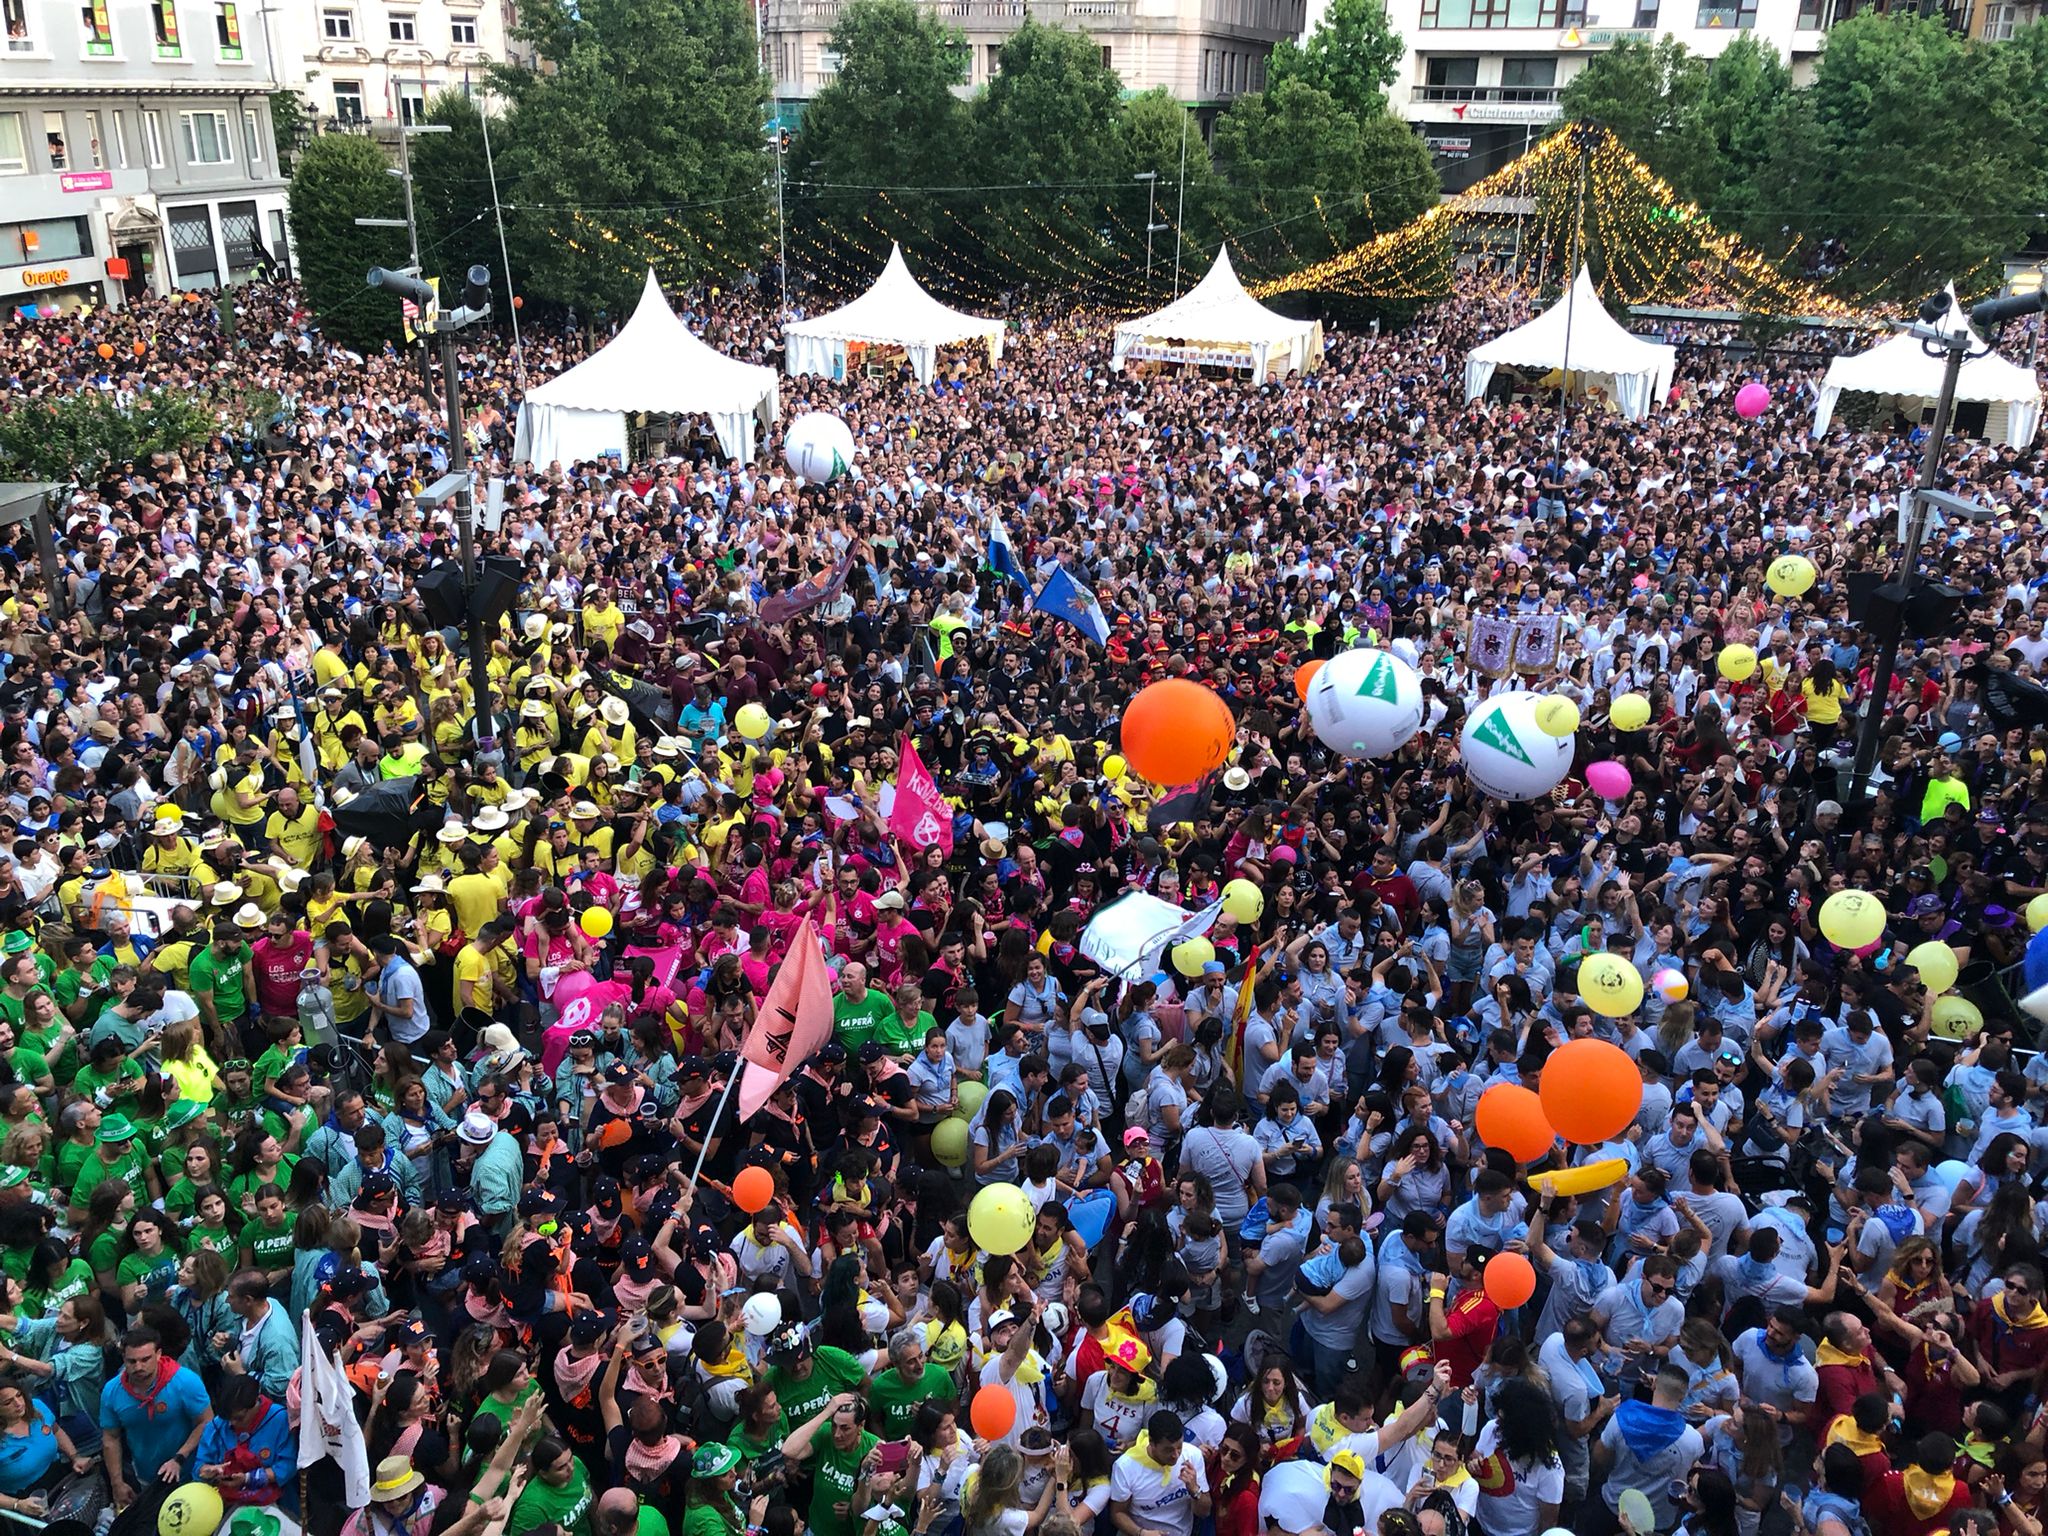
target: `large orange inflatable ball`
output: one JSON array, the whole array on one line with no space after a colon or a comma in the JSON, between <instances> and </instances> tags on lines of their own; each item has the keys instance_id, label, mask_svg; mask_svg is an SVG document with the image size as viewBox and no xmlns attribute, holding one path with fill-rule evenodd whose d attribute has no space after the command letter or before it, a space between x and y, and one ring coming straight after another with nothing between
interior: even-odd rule
<instances>
[{"instance_id":1,"label":"large orange inflatable ball","mask_svg":"<svg viewBox=\"0 0 2048 1536\"><path fill-rule=\"evenodd\" d=\"M1324 659L1315 659L1299 665L1294 674L1294 685L1301 701L1306 704L1310 687L1316 675L1325 664Z\"/></svg>"},{"instance_id":2,"label":"large orange inflatable ball","mask_svg":"<svg viewBox=\"0 0 2048 1536\"><path fill-rule=\"evenodd\" d=\"M1214 692L1186 679L1167 679L1147 686L1130 703L1121 722L1121 749L1130 769L1157 786L1179 786L1195 783L1227 762L1235 737L1235 721L1228 706Z\"/></svg>"},{"instance_id":3,"label":"large orange inflatable ball","mask_svg":"<svg viewBox=\"0 0 2048 1536\"><path fill-rule=\"evenodd\" d=\"M1555 1131L1568 1142L1584 1146L1598 1146L1621 1134L1637 1116L1643 1098L1640 1068L1621 1048L1603 1040L1584 1038L1569 1041L1547 1057L1542 1068L1540 1096L1542 1108Z\"/></svg>"},{"instance_id":4,"label":"large orange inflatable ball","mask_svg":"<svg viewBox=\"0 0 2048 1536\"><path fill-rule=\"evenodd\" d=\"M1006 1387L990 1383L979 1388L970 1403L970 1421L975 1434L985 1441L997 1441L1007 1434L1016 1421L1016 1400Z\"/></svg>"},{"instance_id":5,"label":"large orange inflatable ball","mask_svg":"<svg viewBox=\"0 0 2048 1536\"><path fill-rule=\"evenodd\" d=\"M1523 1086L1502 1083L1486 1088L1477 1105L1473 1122L1486 1146L1501 1148L1519 1163L1533 1163L1552 1151L1556 1135L1537 1094Z\"/></svg>"},{"instance_id":6,"label":"large orange inflatable ball","mask_svg":"<svg viewBox=\"0 0 2048 1536\"><path fill-rule=\"evenodd\" d=\"M732 1187L734 1202L744 1213L755 1214L766 1208L774 1196L773 1176L765 1168L751 1166L741 1170L733 1180Z\"/></svg>"},{"instance_id":7,"label":"large orange inflatable ball","mask_svg":"<svg viewBox=\"0 0 2048 1536\"><path fill-rule=\"evenodd\" d=\"M1488 1299L1504 1312L1520 1307L1532 1298L1536 1287L1536 1275L1532 1263L1520 1253L1504 1251L1494 1255L1486 1264L1483 1273L1483 1290Z\"/></svg>"}]
</instances>

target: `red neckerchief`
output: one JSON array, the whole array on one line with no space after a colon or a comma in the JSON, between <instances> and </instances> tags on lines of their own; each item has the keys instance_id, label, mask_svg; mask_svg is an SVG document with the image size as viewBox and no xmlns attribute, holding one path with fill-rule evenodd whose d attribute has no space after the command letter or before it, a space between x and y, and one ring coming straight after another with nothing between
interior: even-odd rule
<instances>
[{"instance_id":1,"label":"red neckerchief","mask_svg":"<svg viewBox=\"0 0 2048 1536\"><path fill-rule=\"evenodd\" d=\"M157 1400L168 1381L178 1368L177 1362L168 1356L160 1355L157 1378L146 1396L138 1395L132 1384L128 1381L125 1369L120 1373L120 1380L123 1387L143 1408L145 1420L165 1411L165 1406Z\"/></svg>"}]
</instances>

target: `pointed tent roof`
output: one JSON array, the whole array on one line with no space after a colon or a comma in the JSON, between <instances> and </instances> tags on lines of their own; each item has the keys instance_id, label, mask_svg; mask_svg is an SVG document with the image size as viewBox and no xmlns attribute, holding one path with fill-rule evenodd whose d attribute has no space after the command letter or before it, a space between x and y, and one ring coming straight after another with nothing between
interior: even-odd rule
<instances>
[{"instance_id":1,"label":"pointed tent roof","mask_svg":"<svg viewBox=\"0 0 2048 1536\"><path fill-rule=\"evenodd\" d=\"M631 318L612 340L586 360L526 394L530 404L609 412L661 411L679 415L715 415L755 411L767 402L772 411L780 400L776 370L726 357L701 340L670 308L650 267L640 300Z\"/></svg>"},{"instance_id":2,"label":"pointed tent roof","mask_svg":"<svg viewBox=\"0 0 2048 1536\"><path fill-rule=\"evenodd\" d=\"M1586 267L1582 265L1569 293L1541 315L1471 351L1469 361L1520 368L1562 368L1568 362L1574 373L1619 375L1669 373L1673 349L1633 336L1608 314Z\"/></svg>"},{"instance_id":3,"label":"pointed tent roof","mask_svg":"<svg viewBox=\"0 0 2048 1536\"><path fill-rule=\"evenodd\" d=\"M855 341L895 345L932 347L979 337L1000 337L1005 329L1004 321L973 316L950 308L928 293L908 270L899 245L894 243L882 273L869 289L839 309L785 326L785 335L844 342Z\"/></svg>"},{"instance_id":4,"label":"pointed tent roof","mask_svg":"<svg viewBox=\"0 0 2048 1536\"><path fill-rule=\"evenodd\" d=\"M1824 387L1842 391L1858 391L1911 398L1934 399L1940 392L1945 360L1927 356L1916 336L1902 333L1887 338L1864 352L1834 357L1826 370ZM2043 395L2035 373L1993 352L1971 356L1962 364L1955 399L1968 402L2039 401Z\"/></svg>"},{"instance_id":5,"label":"pointed tent roof","mask_svg":"<svg viewBox=\"0 0 2048 1536\"><path fill-rule=\"evenodd\" d=\"M1184 338L1189 341L1248 346L1286 341L1308 330L1313 322L1296 320L1260 304L1247 293L1239 281L1225 245L1207 273L1194 288L1159 310L1117 326L1120 336Z\"/></svg>"}]
</instances>

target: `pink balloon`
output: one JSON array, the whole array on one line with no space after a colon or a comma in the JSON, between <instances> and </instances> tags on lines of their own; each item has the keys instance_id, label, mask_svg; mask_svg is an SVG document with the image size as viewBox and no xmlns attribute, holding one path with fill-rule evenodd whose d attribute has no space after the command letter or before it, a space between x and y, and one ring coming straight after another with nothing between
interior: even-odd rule
<instances>
[{"instance_id":1,"label":"pink balloon","mask_svg":"<svg viewBox=\"0 0 2048 1536\"><path fill-rule=\"evenodd\" d=\"M1736 412L1742 419L1754 419L1761 416L1770 405L1770 392L1765 385L1753 381L1743 385L1737 392L1734 403Z\"/></svg>"},{"instance_id":2,"label":"pink balloon","mask_svg":"<svg viewBox=\"0 0 2048 1536\"><path fill-rule=\"evenodd\" d=\"M1590 788L1604 800L1623 800L1632 790L1632 778L1627 768L1620 762L1613 760L1603 760L1590 764L1586 771L1586 779Z\"/></svg>"}]
</instances>

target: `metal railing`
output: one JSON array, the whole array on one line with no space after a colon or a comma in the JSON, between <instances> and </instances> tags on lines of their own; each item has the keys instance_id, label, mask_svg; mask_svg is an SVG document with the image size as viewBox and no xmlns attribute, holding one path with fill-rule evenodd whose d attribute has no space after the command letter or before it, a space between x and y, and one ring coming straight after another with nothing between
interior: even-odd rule
<instances>
[{"instance_id":1,"label":"metal railing","mask_svg":"<svg viewBox=\"0 0 2048 1536\"><path fill-rule=\"evenodd\" d=\"M1414 99L1421 102L1442 103L1505 103L1539 105L1553 105L1558 102L1561 92L1559 87L1452 85L1423 85L1415 89Z\"/></svg>"}]
</instances>

